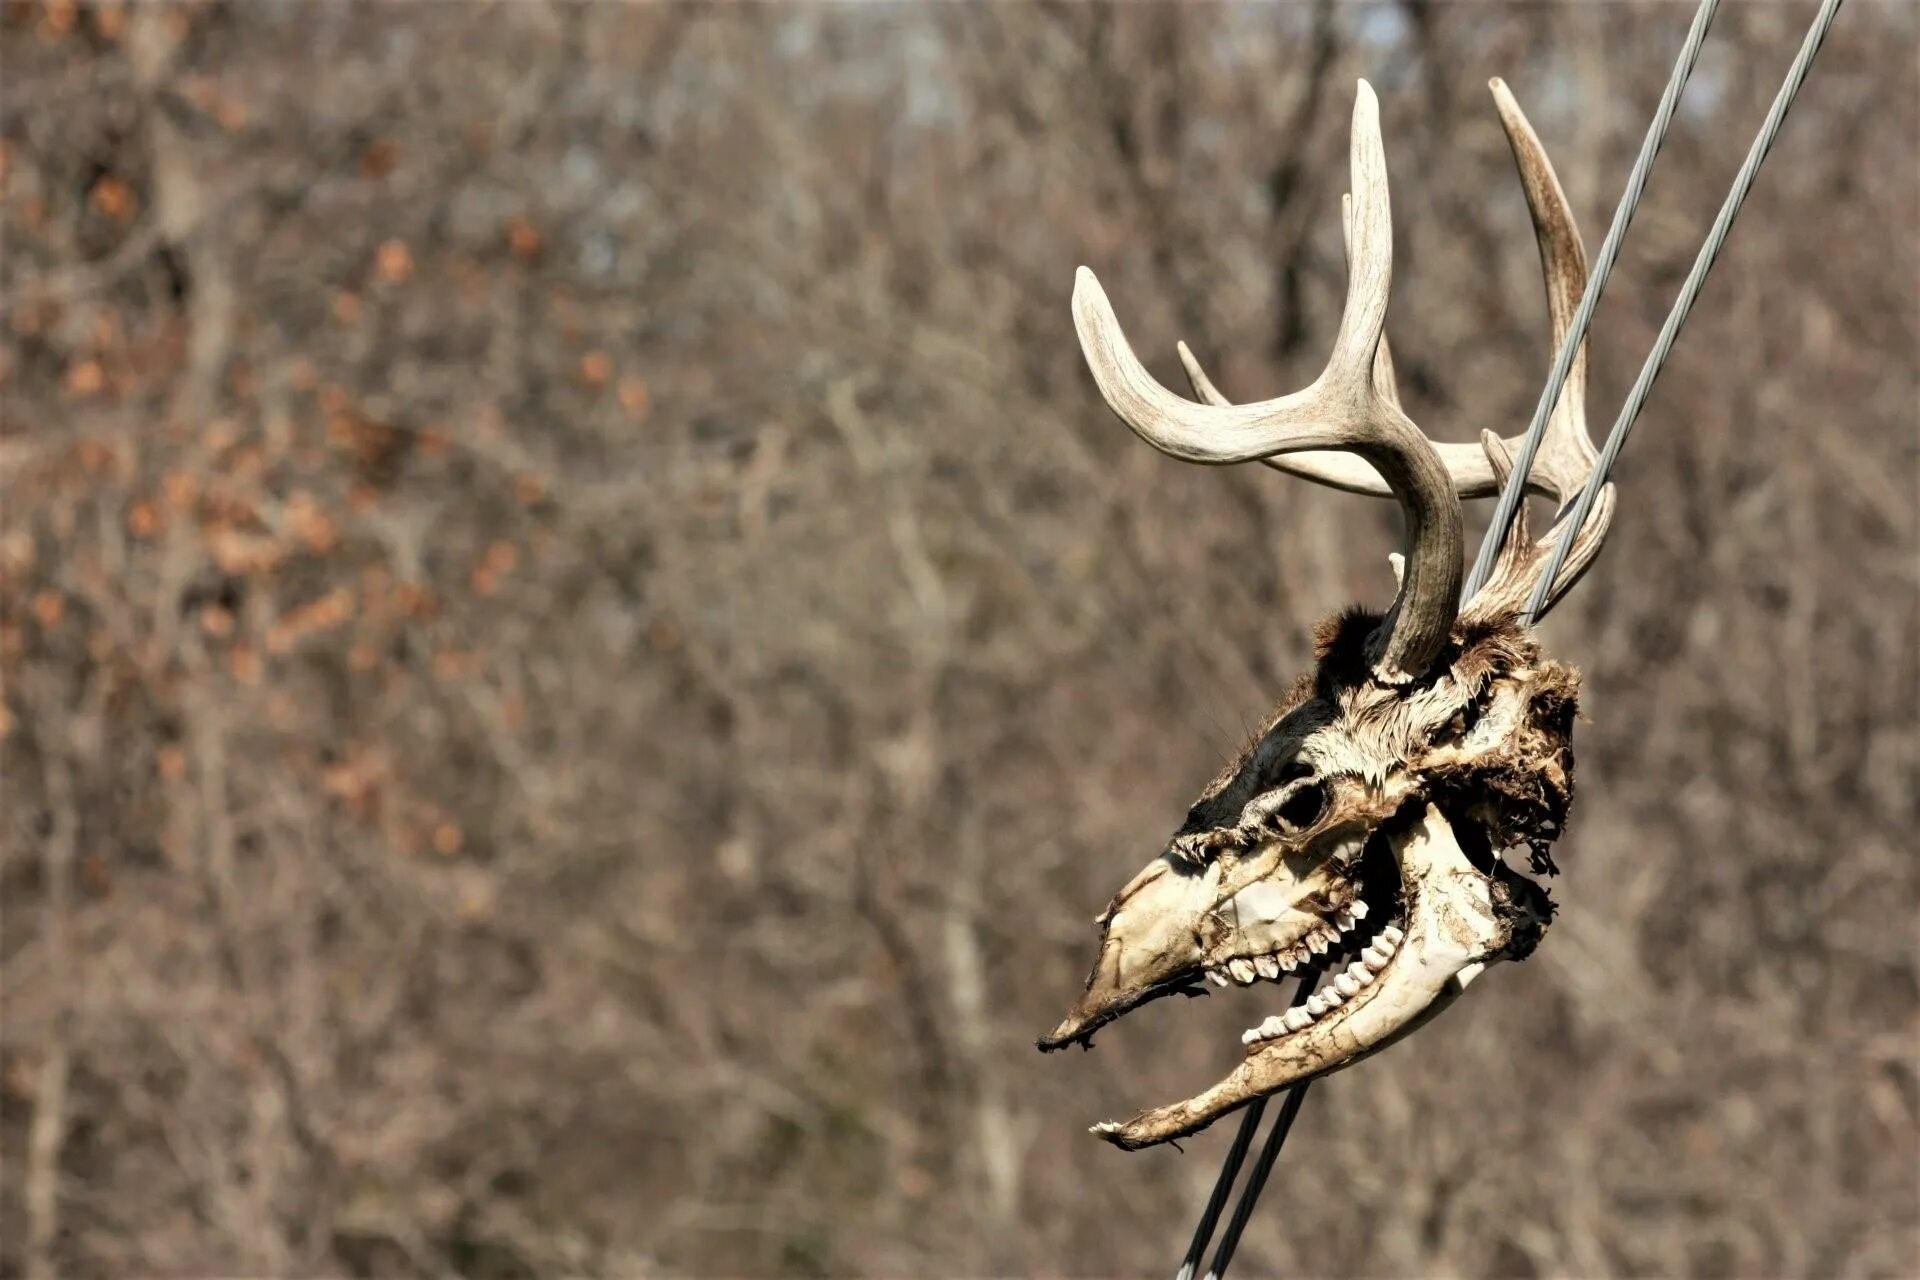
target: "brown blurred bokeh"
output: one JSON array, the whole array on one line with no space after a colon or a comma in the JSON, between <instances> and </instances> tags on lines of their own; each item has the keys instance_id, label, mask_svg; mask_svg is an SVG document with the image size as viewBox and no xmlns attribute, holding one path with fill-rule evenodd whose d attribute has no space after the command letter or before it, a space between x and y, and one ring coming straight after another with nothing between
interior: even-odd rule
<instances>
[{"instance_id":1,"label":"brown blurred bokeh","mask_svg":"<svg viewBox=\"0 0 1920 1280\"><path fill-rule=\"evenodd\" d=\"M1142 352L1169 382L1180 336L1241 399L1299 384L1320 366L1338 313L1345 125L1356 75L1380 89L1399 237L1391 330L1413 416L1448 439L1524 423L1548 360L1537 258L1485 81L1503 75L1536 122L1595 247L1691 11L1687 4L880 7L8 3L0 13L0 397L0 767L4 767L0 1266L8 1275L1147 1275L1172 1269L1225 1139L1126 1157L1085 1135L1087 1123L1194 1092L1235 1062L1251 998L1156 1004L1068 1058L1033 1052L1082 979L1098 911L1307 659L1310 623L1344 603L1390 599L1395 510L1255 469L1183 468L1140 445L1104 410L1081 365L1066 306L1075 265L1096 267ZM1417 1038L1316 1090L1239 1262L1247 1275L1903 1275L1920 1273L1916 1114L1916 495L1920 490L1920 8L1861 0L1848 5L1619 469L1620 510L1607 554L1545 634L1587 676L1580 791L1547 942ZM1815 6L1726 4L1596 325L1594 420L1608 424Z\"/></svg>"}]
</instances>

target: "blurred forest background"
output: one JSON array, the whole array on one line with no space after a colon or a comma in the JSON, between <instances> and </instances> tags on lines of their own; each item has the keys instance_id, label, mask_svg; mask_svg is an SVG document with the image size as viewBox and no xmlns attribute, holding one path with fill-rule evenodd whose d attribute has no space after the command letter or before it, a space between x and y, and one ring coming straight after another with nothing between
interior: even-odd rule
<instances>
[{"instance_id":1,"label":"blurred forest background","mask_svg":"<svg viewBox=\"0 0 1920 1280\"><path fill-rule=\"evenodd\" d=\"M840 6L248 3L0 7L0 617L4 1046L0 1050L0 1271L45 1276L1155 1274L1172 1267L1226 1139L1127 1157L1085 1135L1087 1123L1194 1092L1236 1061L1246 1000L1156 1004L1070 1058L1032 1051L1078 989L1096 937L1089 921L1308 659L1310 623L1347 602L1389 600L1396 511L1261 470L1184 468L1139 444L1105 411L1081 365L1067 306L1074 266L1095 266L1141 351L1170 383L1182 336L1239 399L1297 386L1321 367L1343 290L1338 216L1353 78L1379 87L1399 238L1391 330L1414 417L1448 439L1524 423L1549 357L1537 256L1485 82L1503 75L1535 120L1595 248L1691 11L1678 3ZM1580 792L1547 943L1404 1046L1317 1089L1240 1258L1248 1275L1915 1275L1919 1266L1915 819L1920 453L1920 6L1849 3L1623 461L1614 538L1546 634L1586 675ZM1595 327L1594 421L1609 423L1815 5L1726 4Z\"/></svg>"}]
</instances>

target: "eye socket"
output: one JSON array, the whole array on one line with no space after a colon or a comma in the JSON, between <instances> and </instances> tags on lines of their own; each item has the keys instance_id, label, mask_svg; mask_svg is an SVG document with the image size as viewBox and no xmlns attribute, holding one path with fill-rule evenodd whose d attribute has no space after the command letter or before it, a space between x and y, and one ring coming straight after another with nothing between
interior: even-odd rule
<instances>
[{"instance_id":1,"label":"eye socket","mask_svg":"<svg viewBox=\"0 0 1920 1280\"><path fill-rule=\"evenodd\" d=\"M1282 801L1277 811L1277 817L1286 828L1297 830L1305 828L1317 821L1327 806L1327 793L1324 784L1316 781L1296 789Z\"/></svg>"},{"instance_id":2,"label":"eye socket","mask_svg":"<svg viewBox=\"0 0 1920 1280\"><path fill-rule=\"evenodd\" d=\"M1310 778L1313 774L1313 766L1303 760L1295 759L1282 766L1272 784L1273 789L1283 788L1289 784L1303 779Z\"/></svg>"}]
</instances>

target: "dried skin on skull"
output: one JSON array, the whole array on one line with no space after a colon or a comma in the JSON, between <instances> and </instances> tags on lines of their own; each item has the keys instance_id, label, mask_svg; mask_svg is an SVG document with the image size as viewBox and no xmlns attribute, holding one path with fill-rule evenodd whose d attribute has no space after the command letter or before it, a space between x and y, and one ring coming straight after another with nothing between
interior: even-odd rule
<instances>
[{"instance_id":1,"label":"dried skin on skull","mask_svg":"<svg viewBox=\"0 0 1920 1280\"><path fill-rule=\"evenodd\" d=\"M1573 673L1544 661L1518 616L1566 539L1566 566L1544 594L1548 606L1579 578L1601 548L1613 511L1609 485L1578 529L1563 521L1534 541L1521 509L1503 539L1493 573L1470 600L1461 603L1462 496L1490 496L1508 480L1516 443L1484 431L1478 446L1435 444L1403 413L1384 327L1392 270L1392 231L1377 102L1360 81L1350 134L1351 197L1342 205L1349 258L1347 304L1326 368L1304 389L1254 404L1230 403L1183 345L1179 351L1198 403L1162 387L1134 354L1096 277L1080 268L1072 308L1084 356L1106 403L1142 440L1183 461L1219 464L1254 460L1340 489L1395 498L1408 531L1396 600L1384 614L1347 613L1321 629L1318 670L1294 690L1249 750L1209 787L1164 851L1116 897L1102 918L1102 945L1080 1002L1040 1047L1089 1043L1093 1030L1156 996L1214 986L1258 986L1310 970L1329 979L1310 1000L1249 1028L1242 1067L1202 1096L1097 1130L1122 1146L1143 1146L1195 1130L1251 1098L1351 1063L1421 1024L1494 959L1525 956L1551 916L1544 893L1505 867L1498 854L1518 843L1544 871L1570 799ZM1504 84L1491 88L1522 179L1544 271L1553 349L1562 348L1586 280L1586 256L1570 210L1542 146ZM1597 458L1584 417L1585 351L1581 343L1538 448L1527 486L1563 505L1584 487Z\"/></svg>"},{"instance_id":2,"label":"dried skin on skull","mask_svg":"<svg viewBox=\"0 0 1920 1280\"><path fill-rule=\"evenodd\" d=\"M1246 1060L1224 1081L1194 1098L1096 1130L1121 1146L1143 1146L1192 1132L1245 1101L1358 1060L1425 1022L1493 960L1525 956L1543 931L1550 909L1539 889L1498 863L1493 851L1516 845L1540 849L1563 824L1571 793L1570 731L1577 685L1571 671L1540 659L1533 643L1512 626L1480 626L1450 641L1445 674L1417 690L1384 687L1366 677L1364 642L1372 620L1355 613L1323 627L1320 671L1283 706L1250 749L1205 791L1180 834L1116 896L1103 916L1100 952L1081 1001L1041 1045L1043 1049L1088 1041L1096 1028L1149 1000L1199 986L1255 987L1314 972L1322 983L1308 1002L1258 1019L1241 1037ZM1311 824L1293 828L1270 799L1310 784L1325 792Z\"/></svg>"}]
</instances>

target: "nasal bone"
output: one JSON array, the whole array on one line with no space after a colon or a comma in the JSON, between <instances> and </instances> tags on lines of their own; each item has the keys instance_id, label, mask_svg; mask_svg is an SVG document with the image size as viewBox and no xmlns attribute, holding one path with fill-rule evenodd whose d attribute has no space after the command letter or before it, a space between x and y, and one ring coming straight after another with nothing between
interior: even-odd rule
<instances>
[{"instance_id":1,"label":"nasal bone","mask_svg":"<svg viewBox=\"0 0 1920 1280\"><path fill-rule=\"evenodd\" d=\"M1151 861L1122 888L1102 914L1100 923L1105 923L1132 897L1171 871L1171 867L1168 855L1164 853Z\"/></svg>"}]
</instances>

